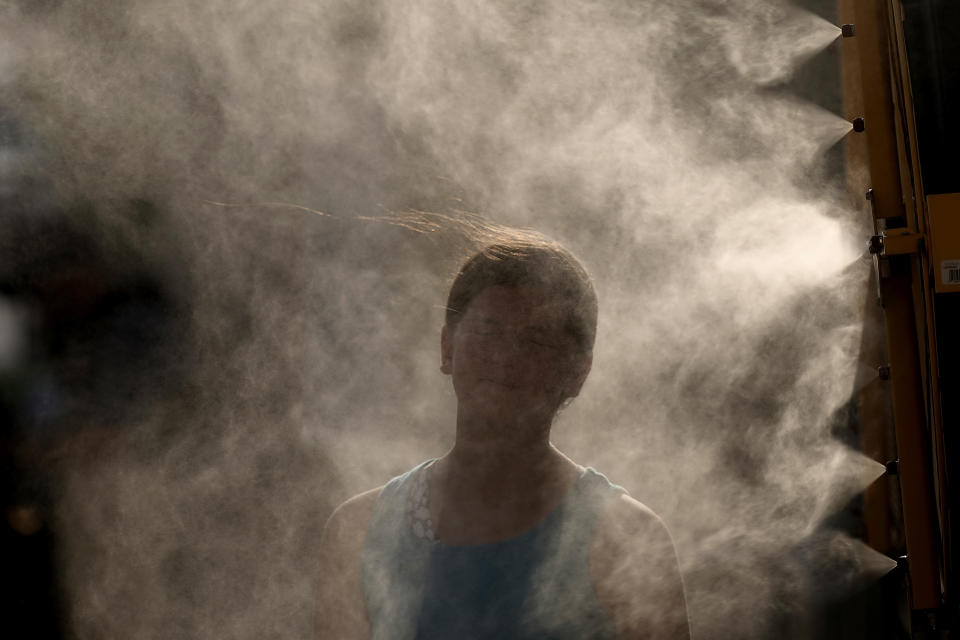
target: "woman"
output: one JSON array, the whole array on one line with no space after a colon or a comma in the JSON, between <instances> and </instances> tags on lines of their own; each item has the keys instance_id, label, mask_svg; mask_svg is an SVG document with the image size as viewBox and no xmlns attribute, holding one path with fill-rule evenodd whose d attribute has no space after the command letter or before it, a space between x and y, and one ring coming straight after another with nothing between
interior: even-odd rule
<instances>
[{"instance_id":1,"label":"woman","mask_svg":"<svg viewBox=\"0 0 960 640\"><path fill-rule=\"evenodd\" d=\"M318 628L319 638L344 639L556 638L681 639L689 637L682 585L672 541L658 516L594 470L577 465L549 443L551 424L559 409L578 394L590 370L597 317L597 298L588 274L574 256L555 242L519 237L486 248L465 263L451 287L441 339L441 372L451 376L457 399L456 443L445 456L422 464L380 488L356 496L339 507L329 519L322 541Z\"/></svg>"}]
</instances>

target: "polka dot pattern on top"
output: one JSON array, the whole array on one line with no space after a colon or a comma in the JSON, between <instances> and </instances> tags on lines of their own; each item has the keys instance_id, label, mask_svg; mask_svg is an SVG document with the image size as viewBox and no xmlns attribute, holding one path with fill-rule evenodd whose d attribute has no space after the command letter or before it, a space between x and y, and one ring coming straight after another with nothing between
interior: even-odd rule
<instances>
[{"instance_id":1,"label":"polka dot pattern on top","mask_svg":"<svg viewBox=\"0 0 960 640\"><path fill-rule=\"evenodd\" d=\"M431 541L436 541L437 537L434 530L429 508L429 470L431 465L427 465L415 477L410 491L408 495L405 510L408 523L416 536Z\"/></svg>"}]
</instances>

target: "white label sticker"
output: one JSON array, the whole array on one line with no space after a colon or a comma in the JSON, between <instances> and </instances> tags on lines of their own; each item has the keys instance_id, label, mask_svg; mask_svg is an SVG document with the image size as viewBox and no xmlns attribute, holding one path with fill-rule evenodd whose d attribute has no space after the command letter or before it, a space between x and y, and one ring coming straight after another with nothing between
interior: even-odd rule
<instances>
[{"instance_id":1,"label":"white label sticker","mask_svg":"<svg viewBox=\"0 0 960 640\"><path fill-rule=\"evenodd\" d=\"M952 284L960 284L960 260L943 260L941 264L942 280L945 285Z\"/></svg>"}]
</instances>

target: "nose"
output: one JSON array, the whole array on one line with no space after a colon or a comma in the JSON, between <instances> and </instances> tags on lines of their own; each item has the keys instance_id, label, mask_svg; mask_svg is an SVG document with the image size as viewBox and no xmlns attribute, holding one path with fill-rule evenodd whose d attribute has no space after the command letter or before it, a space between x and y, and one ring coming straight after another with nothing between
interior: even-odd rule
<instances>
[{"instance_id":1,"label":"nose","mask_svg":"<svg viewBox=\"0 0 960 640\"><path fill-rule=\"evenodd\" d=\"M488 357L492 360L499 362L508 362L513 361L522 356L524 350L522 341L516 333L508 332L503 334L489 344L486 351Z\"/></svg>"}]
</instances>

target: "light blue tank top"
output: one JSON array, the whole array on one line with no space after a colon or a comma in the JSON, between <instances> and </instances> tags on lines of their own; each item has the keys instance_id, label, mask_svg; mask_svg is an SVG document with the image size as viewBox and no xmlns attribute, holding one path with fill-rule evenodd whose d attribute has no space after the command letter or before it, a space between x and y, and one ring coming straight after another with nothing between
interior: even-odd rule
<instances>
[{"instance_id":1,"label":"light blue tank top","mask_svg":"<svg viewBox=\"0 0 960 640\"><path fill-rule=\"evenodd\" d=\"M589 549L596 521L606 502L624 490L590 467L584 470L560 505L531 530L506 541L480 545L454 546L416 536L406 516L406 506L417 477L431 461L426 462L387 483L378 498L367 534L361 564L363 585L373 640L613 640L613 625L598 603L589 570Z\"/></svg>"}]
</instances>

